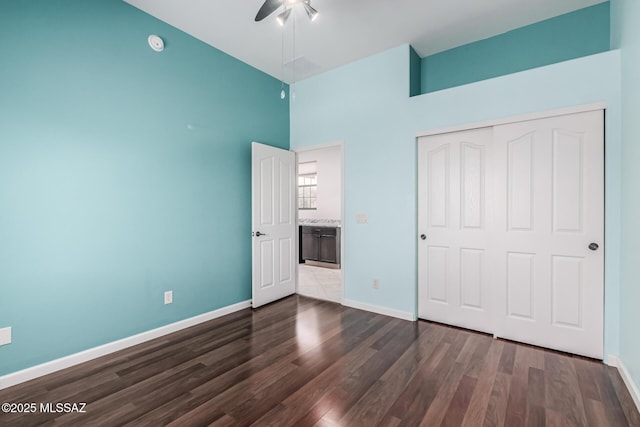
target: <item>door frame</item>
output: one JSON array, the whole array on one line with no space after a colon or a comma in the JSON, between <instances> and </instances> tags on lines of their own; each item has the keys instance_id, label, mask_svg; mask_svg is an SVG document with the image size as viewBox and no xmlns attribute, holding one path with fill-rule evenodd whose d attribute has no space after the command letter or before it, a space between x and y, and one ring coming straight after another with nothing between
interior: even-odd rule
<instances>
[{"instance_id":1,"label":"door frame","mask_svg":"<svg viewBox=\"0 0 640 427\"><path fill-rule=\"evenodd\" d=\"M346 232L345 215L345 145L343 140L309 146L290 148L296 154L296 180L298 173L298 153L320 150L337 147L340 147L341 172L340 189L341 187L340 204L340 222L341 226L340 235L340 274L342 285L341 299L340 304L344 305L346 288L345 275L345 266L346 262L345 249ZM298 292L299 282L299 261L295 267L296 281L296 293ZM299 233L296 232L295 246L296 254L299 254L300 238ZM296 210L295 208L296 224L299 222L297 205L298 201L298 193L296 190L295 195Z\"/></svg>"},{"instance_id":2,"label":"door frame","mask_svg":"<svg viewBox=\"0 0 640 427\"><path fill-rule=\"evenodd\" d=\"M592 111L603 110L606 112L609 104L602 102L593 103L570 107L539 112L528 113L469 123L454 125L446 127L441 127L415 133L416 150L421 137L462 131L485 127L494 127L500 125L559 116Z\"/></svg>"}]
</instances>

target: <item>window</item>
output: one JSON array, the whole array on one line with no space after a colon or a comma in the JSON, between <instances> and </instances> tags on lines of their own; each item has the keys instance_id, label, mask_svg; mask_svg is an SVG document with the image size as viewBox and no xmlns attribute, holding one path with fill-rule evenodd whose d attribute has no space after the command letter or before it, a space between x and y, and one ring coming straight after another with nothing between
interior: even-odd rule
<instances>
[{"instance_id":1,"label":"window","mask_svg":"<svg viewBox=\"0 0 640 427\"><path fill-rule=\"evenodd\" d=\"M315 210L317 207L317 182L316 161L312 162L300 163L298 166L298 209L309 210Z\"/></svg>"}]
</instances>

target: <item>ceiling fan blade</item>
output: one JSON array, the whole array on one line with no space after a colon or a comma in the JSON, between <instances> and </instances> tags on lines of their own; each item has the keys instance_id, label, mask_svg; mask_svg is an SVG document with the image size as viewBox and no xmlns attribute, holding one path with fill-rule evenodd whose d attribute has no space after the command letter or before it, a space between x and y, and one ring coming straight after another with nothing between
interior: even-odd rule
<instances>
[{"instance_id":1,"label":"ceiling fan blade","mask_svg":"<svg viewBox=\"0 0 640 427\"><path fill-rule=\"evenodd\" d=\"M255 18L256 22L262 20L278 9L283 3L283 0L265 0L264 4L260 8Z\"/></svg>"}]
</instances>

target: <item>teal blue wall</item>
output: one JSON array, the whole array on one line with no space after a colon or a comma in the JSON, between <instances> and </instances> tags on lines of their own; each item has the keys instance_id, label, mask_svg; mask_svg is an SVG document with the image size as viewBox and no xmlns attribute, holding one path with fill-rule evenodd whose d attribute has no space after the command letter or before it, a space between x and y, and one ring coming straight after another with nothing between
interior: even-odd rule
<instances>
[{"instance_id":1,"label":"teal blue wall","mask_svg":"<svg viewBox=\"0 0 640 427\"><path fill-rule=\"evenodd\" d=\"M604 2L593 6L543 21L496 36L435 54L422 59L422 92L426 93L559 62L610 50L610 33L609 2Z\"/></svg>"},{"instance_id":2,"label":"teal blue wall","mask_svg":"<svg viewBox=\"0 0 640 427\"><path fill-rule=\"evenodd\" d=\"M623 232L622 245L622 274L620 322L621 326L620 343L620 358L630 373L636 385L640 387L640 335L637 330L640 323L640 311L638 307L640 300L640 248L638 244L640 240L640 199L638 187L640 183L640 121L640 47L640 3L636 0L613 0L612 5L612 26L615 30L612 40L614 46L621 47L622 69L622 105L623 113L622 122L623 154L622 175L622 215L621 219Z\"/></svg>"},{"instance_id":3,"label":"teal blue wall","mask_svg":"<svg viewBox=\"0 0 640 427\"><path fill-rule=\"evenodd\" d=\"M296 98L291 107L291 145L293 149L344 140L345 158L345 221L343 226L345 250L344 255L345 298L347 303L356 302L412 314L417 310L417 189L416 136L419 132L437 128L597 102L606 102L606 207L605 348L606 354L618 354L618 338L620 231L620 60L618 51L607 52L415 97L407 98L410 70L410 47L405 45L297 83ZM368 214L368 224L356 224L355 217L362 212ZM380 279L380 289L371 289L372 278Z\"/></svg>"},{"instance_id":4,"label":"teal blue wall","mask_svg":"<svg viewBox=\"0 0 640 427\"><path fill-rule=\"evenodd\" d=\"M13 344L0 347L0 375L5 374L251 298L250 199L250 143L254 140L288 148L290 107L279 99L280 82L153 18L119 0L3 0L0 7L0 327L13 326ZM147 35L156 33L165 39L166 51L157 54L147 46ZM174 290L174 304L163 306L163 291Z\"/></svg>"},{"instance_id":5,"label":"teal blue wall","mask_svg":"<svg viewBox=\"0 0 640 427\"><path fill-rule=\"evenodd\" d=\"M416 96L422 94L421 85L421 76L422 60L414 49L410 46L410 88L409 92L410 96Z\"/></svg>"}]
</instances>

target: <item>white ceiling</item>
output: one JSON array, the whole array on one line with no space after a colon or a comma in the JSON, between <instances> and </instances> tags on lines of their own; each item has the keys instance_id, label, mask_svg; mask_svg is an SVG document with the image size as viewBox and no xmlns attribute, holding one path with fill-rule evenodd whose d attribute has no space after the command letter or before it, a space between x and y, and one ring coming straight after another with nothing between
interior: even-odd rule
<instances>
[{"instance_id":1,"label":"white ceiling","mask_svg":"<svg viewBox=\"0 0 640 427\"><path fill-rule=\"evenodd\" d=\"M302 7L298 6L295 15L296 35L295 56L293 50L293 13L285 28L285 59L290 64L283 69L282 28L274 20L280 10L260 22L255 22L254 17L264 0L124 0L132 5L169 24L277 78L291 83L406 43L410 43L421 57L505 32L526 25L602 2L604 0L312 0L312 4L320 13L314 23L308 20ZM295 79L291 59L296 58Z\"/></svg>"}]
</instances>

